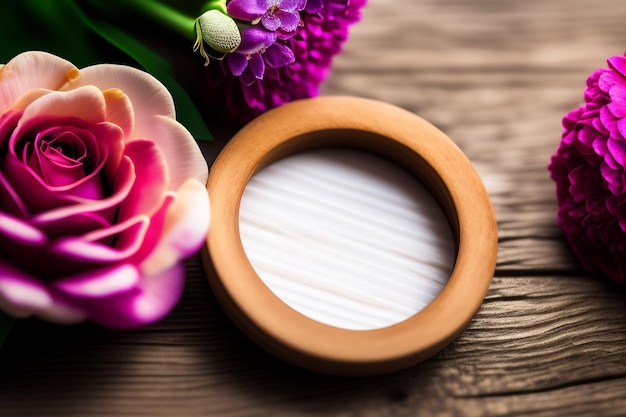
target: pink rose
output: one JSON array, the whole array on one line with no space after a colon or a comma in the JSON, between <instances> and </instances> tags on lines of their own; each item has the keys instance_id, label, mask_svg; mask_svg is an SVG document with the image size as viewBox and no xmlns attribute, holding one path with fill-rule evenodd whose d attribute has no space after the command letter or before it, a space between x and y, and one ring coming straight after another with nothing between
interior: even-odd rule
<instances>
[{"instance_id":1,"label":"pink rose","mask_svg":"<svg viewBox=\"0 0 626 417\"><path fill-rule=\"evenodd\" d=\"M162 318L173 308L182 294L185 272L182 260L197 251L204 240L209 224L209 204L205 188L207 165L197 145L187 130L175 120L174 104L167 90L147 73L129 67L116 65L97 65L79 70L63 59L43 52L27 52L16 57L0 69L0 309L17 317L37 316L60 323L73 323L88 319L111 327L130 327L146 324Z\"/></svg>"}]
</instances>

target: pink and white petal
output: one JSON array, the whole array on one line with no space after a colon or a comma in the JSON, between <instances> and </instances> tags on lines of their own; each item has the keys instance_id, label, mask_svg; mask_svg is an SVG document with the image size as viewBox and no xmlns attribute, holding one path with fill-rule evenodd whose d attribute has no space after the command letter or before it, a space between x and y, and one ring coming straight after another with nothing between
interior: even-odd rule
<instances>
[{"instance_id":1,"label":"pink and white petal","mask_svg":"<svg viewBox=\"0 0 626 417\"><path fill-rule=\"evenodd\" d=\"M163 229L157 245L140 266L142 273L151 275L167 269L178 262L196 253L205 240L210 225L210 209L209 198L204 186L195 179L188 179L176 193L173 201L170 205L166 213Z\"/></svg>"},{"instance_id":2,"label":"pink and white petal","mask_svg":"<svg viewBox=\"0 0 626 417\"><path fill-rule=\"evenodd\" d=\"M77 324L89 318L86 312L76 307L71 306L59 297L53 294L53 302L46 308L37 311L36 316L48 321L64 325Z\"/></svg>"},{"instance_id":3,"label":"pink and white petal","mask_svg":"<svg viewBox=\"0 0 626 417\"><path fill-rule=\"evenodd\" d=\"M170 192L165 195L164 202L157 212L150 218L150 223L148 229L143 237L144 241L141 247L132 257L128 258L128 262L138 265L142 263L153 251L161 239L165 224L167 211L174 200L174 193Z\"/></svg>"},{"instance_id":4,"label":"pink and white petal","mask_svg":"<svg viewBox=\"0 0 626 417\"><path fill-rule=\"evenodd\" d=\"M36 100L47 94L51 93L53 90L44 89L38 88L39 89L34 89L27 92L14 102L10 109L19 111L24 110L29 105Z\"/></svg>"},{"instance_id":5,"label":"pink and white petal","mask_svg":"<svg viewBox=\"0 0 626 417\"><path fill-rule=\"evenodd\" d=\"M135 290L112 297L95 301L89 304L90 317L93 321L109 327L118 328L131 328L149 324L157 321L168 315L180 299L184 290L185 272L184 264L180 262L168 269L154 275L143 275L141 285Z\"/></svg>"},{"instance_id":6,"label":"pink and white petal","mask_svg":"<svg viewBox=\"0 0 626 417\"><path fill-rule=\"evenodd\" d=\"M117 206L127 197L135 182L135 172L133 164L128 157L123 157L118 170L118 174L113 185L114 190L111 196L100 200L87 200L78 198L74 199L75 204L57 208L46 211L33 217L33 223L48 223L58 221L65 221L68 217L85 212L101 212Z\"/></svg>"},{"instance_id":7,"label":"pink and white petal","mask_svg":"<svg viewBox=\"0 0 626 417\"><path fill-rule=\"evenodd\" d=\"M124 133L121 127L111 122L103 122L92 126L92 133L98 140L99 144L107 150L108 154L105 162L103 168L106 178L110 180L116 177L118 168L123 156L125 146Z\"/></svg>"},{"instance_id":8,"label":"pink and white petal","mask_svg":"<svg viewBox=\"0 0 626 417\"><path fill-rule=\"evenodd\" d=\"M4 112L30 90L42 88L52 90L56 90L79 75L79 70L71 63L61 58L49 53L37 51L29 51L16 56L0 69L0 88L2 92L0 96L0 113Z\"/></svg>"},{"instance_id":9,"label":"pink and white petal","mask_svg":"<svg viewBox=\"0 0 626 417\"><path fill-rule=\"evenodd\" d=\"M40 246L46 243L47 239L46 235L38 229L21 219L0 211L0 235L4 238L9 238L12 242L35 246Z\"/></svg>"},{"instance_id":10,"label":"pink and white petal","mask_svg":"<svg viewBox=\"0 0 626 417\"><path fill-rule=\"evenodd\" d=\"M25 268L35 276L49 272L52 265L46 264L50 261L44 257L47 252L46 247L49 241L48 237L41 231L24 220L0 211L0 257L10 261L15 268ZM33 259L38 260L33 263Z\"/></svg>"},{"instance_id":11,"label":"pink and white petal","mask_svg":"<svg viewBox=\"0 0 626 417\"><path fill-rule=\"evenodd\" d=\"M134 265L128 264L117 264L115 265L93 270L74 276L55 281L51 286L63 294L72 297L80 299L88 299L109 297L124 292L131 290L137 286L141 277L138 270Z\"/></svg>"},{"instance_id":12,"label":"pink and white petal","mask_svg":"<svg viewBox=\"0 0 626 417\"><path fill-rule=\"evenodd\" d=\"M4 146L4 142L8 140L10 137L22 116L23 111L7 111L7 112L0 114L0 148Z\"/></svg>"},{"instance_id":13,"label":"pink and white petal","mask_svg":"<svg viewBox=\"0 0 626 417\"><path fill-rule=\"evenodd\" d=\"M67 237L56 240L50 244L50 252L64 258L72 259L78 262L84 262L104 264L107 263L119 262L131 257L141 249L150 221L146 216L138 216L121 224L117 224L109 228L82 236L74 237ZM105 243L102 243L96 240L114 236L117 233L121 233L120 239L114 248Z\"/></svg>"},{"instance_id":14,"label":"pink and white petal","mask_svg":"<svg viewBox=\"0 0 626 417\"><path fill-rule=\"evenodd\" d=\"M85 241L92 242L102 242L114 239L116 240L114 248L116 252L127 254L123 256L131 256L137 252L143 244L147 232L150 226L151 220L147 215L138 215L123 222L117 223L109 227L93 231L82 236Z\"/></svg>"},{"instance_id":15,"label":"pink and white petal","mask_svg":"<svg viewBox=\"0 0 626 417\"><path fill-rule=\"evenodd\" d=\"M104 216L100 213L86 212L74 214L70 217L66 218L61 221L51 222L33 222L33 226L35 226L43 232L52 240L58 237L72 235L82 235L92 231L112 226L110 222L114 219L114 215Z\"/></svg>"},{"instance_id":16,"label":"pink and white petal","mask_svg":"<svg viewBox=\"0 0 626 417\"><path fill-rule=\"evenodd\" d=\"M90 123L98 123L106 120L106 104L102 92L95 87L91 86L86 86L74 91L66 92L52 92L41 97L33 102L25 109L17 128L13 135L15 137L22 137L26 132L20 131L25 128L28 129L30 120L40 117L52 118L53 117L71 117L80 119Z\"/></svg>"},{"instance_id":17,"label":"pink and white petal","mask_svg":"<svg viewBox=\"0 0 626 417\"><path fill-rule=\"evenodd\" d=\"M147 73L128 66L109 64L101 64L84 68L80 72L80 77L67 83L61 90L69 90L78 88L85 85L93 85L104 91L111 89L120 89L127 95L134 109L135 125L132 138L149 138L152 129L150 125L154 115L163 115L175 119L175 110L173 100L167 89L157 80Z\"/></svg>"},{"instance_id":18,"label":"pink and white petal","mask_svg":"<svg viewBox=\"0 0 626 417\"><path fill-rule=\"evenodd\" d=\"M28 216L28 211L22 199L19 194L9 182L3 173L0 170L0 206L3 207L4 211L22 218Z\"/></svg>"},{"instance_id":19,"label":"pink and white petal","mask_svg":"<svg viewBox=\"0 0 626 417\"><path fill-rule=\"evenodd\" d=\"M28 192L21 192L20 197L26 209L29 213L35 213L61 206L68 204L67 199L61 194L52 192L34 170L30 167L24 164L18 156L9 151L4 157L3 166L3 172L8 183L16 190L28 190Z\"/></svg>"},{"instance_id":20,"label":"pink and white petal","mask_svg":"<svg viewBox=\"0 0 626 417\"><path fill-rule=\"evenodd\" d=\"M119 221L124 221L139 214L146 214L150 216L158 210L162 206L169 179L165 158L162 151L151 141L143 140L137 140L127 144L125 151L125 155L133 162L135 169L136 180L126 199L120 203L118 217Z\"/></svg>"},{"instance_id":21,"label":"pink and white petal","mask_svg":"<svg viewBox=\"0 0 626 417\"><path fill-rule=\"evenodd\" d=\"M123 130L125 137L131 137L134 127L134 113L132 105L129 98L123 91L118 88L108 89L102 92L106 103L106 117L107 121L114 123Z\"/></svg>"},{"instance_id":22,"label":"pink and white petal","mask_svg":"<svg viewBox=\"0 0 626 417\"><path fill-rule=\"evenodd\" d=\"M52 297L49 291L42 282L14 267L3 259L0 258L0 309L15 317L21 318L28 317L39 311L47 308L52 305Z\"/></svg>"},{"instance_id":23,"label":"pink and white petal","mask_svg":"<svg viewBox=\"0 0 626 417\"><path fill-rule=\"evenodd\" d=\"M197 144L185 127L175 120L165 117L155 117L152 126L154 133L149 139L155 142L165 157L170 177L168 190L176 190L189 178L195 178L203 184L206 183L208 175L208 166Z\"/></svg>"}]
</instances>

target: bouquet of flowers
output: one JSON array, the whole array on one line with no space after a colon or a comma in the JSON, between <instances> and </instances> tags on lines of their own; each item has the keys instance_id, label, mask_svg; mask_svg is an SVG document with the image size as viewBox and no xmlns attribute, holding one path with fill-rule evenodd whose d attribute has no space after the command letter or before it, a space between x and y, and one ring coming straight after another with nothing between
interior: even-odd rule
<instances>
[{"instance_id":1,"label":"bouquet of flowers","mask_svg":"<svg viewBox=\"0 0 626 417\"><path fill-rule=\"evenodd\" d=\"M347 37L349 25L357 21L366 0L212 0L199 5L188 1L185 11L174 2L139 0L23 0L0 18L0 37L13 40L0 47L0 108L0 345L12 322L2 312L15 317L35 316L60 323L76 323L88 319L110 327L126 328L147 324L166 316L180 299L184 284L183 259L195 253L203 242L209 226L209 203L205 188L208 167L196 141L211 137L206 125L207 115L197 107L209 108L224 120L242 124L269 109L296 99L314 96ZM180 83L170 62L150 47L172 38L186 47L203 73L198 81L204 102L199 104Z\"/></svg>"},{"instance_id":2,"label":"bouquet of flowers","mask_svg":"<svg viewBox=\"0 0 626 417\"><path fill-rule=\"evenodd\" d=\"M315 96L319 93L319 85L328 75L333 56L340 52L342 44L347 38L349 25L359 20L361 10L366 0L231 0L226 7L226 13L234 20L233 39L237 38L235 33L240 33L240 43L229 51L219 65L208 65L206 77L208 90L205 96L212 107L220 110L221 116L240 123L244 123L272 108L293 100ZM198 21L199 27L204 27L202 16Z\"/></svg>"}]
</instances>

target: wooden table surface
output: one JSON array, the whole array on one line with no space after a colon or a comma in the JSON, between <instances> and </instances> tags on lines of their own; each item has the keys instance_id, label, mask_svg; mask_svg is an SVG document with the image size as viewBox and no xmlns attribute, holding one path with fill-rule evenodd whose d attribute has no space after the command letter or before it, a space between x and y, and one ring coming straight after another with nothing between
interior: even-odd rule
<instances>
[{"instance_id":1,"label":"wooden table surface","mask_svg":"<svg viewBox=\"0 0 626 417\"><path fill-rule=\"evenodd\" d=\"M230 322L214 300L197 256L188 261L188 283L182 300L168 319L136 331L119 332L88 324L62 328L31 319L18 323L0 352L0 416L446 416L492 416L515 415L552 416L597 416L626 415L626 301L623 291L605 280L583 272L575 262L556 223L555 191L545 167L560 140L562 114L581 103L586 77L610 56L622 54L626 48L626 5L623 0L370 0L362 22L355 28L322 93L363 96L390 102L423 116L448 134L467 153L486 183L498 216L499 252L495 276L483 306L466 331L454 343L428 361L405 371L378 377L344 379L315 375L283 364L246 339ZM221 143L203 146L211 160Z\"/></svg>"}]
</instances>

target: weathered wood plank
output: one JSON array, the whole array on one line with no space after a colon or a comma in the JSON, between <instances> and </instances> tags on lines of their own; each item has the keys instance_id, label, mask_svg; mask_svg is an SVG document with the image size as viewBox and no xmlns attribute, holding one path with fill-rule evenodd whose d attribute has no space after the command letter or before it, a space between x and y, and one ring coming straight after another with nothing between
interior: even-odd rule
<instances>
[{"instance_id":1,"label":"weathered wood plank","mask_svg":"<svg viewBox=\"0 0 626 417\"><path fill-rule=\"evenodd\" d=\"M35 415L45 406L50 416L65 415L74 408L76 415L109 415L121 410L126 414L168 415L197 413L258 416L259 410L275 415L333 412L339 415L411 415L414 409L437 411L444 415L508 415L515 412L550 415L549 411L591 411L601 399L604 408L622 405L626 371L626 308L624 295L613 290L613 285L585 276L496 277L482 309L459 339L433 359L410 370L377 378L341 379L314 375L292 368L265 354L235 330L216 305L204 280L191 279L184 299L173 315L160 323L135 332L115 332L88 325L77 328L59 328L38 322L18 328L18 341L9 342L0 360L3 385L0 407L7 415ZM189 266L190 274L199 275L200 264L192 261Z\"/></svg>"}]
</instances>

